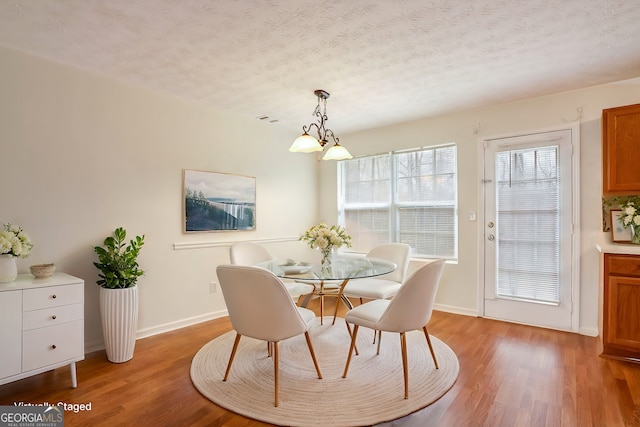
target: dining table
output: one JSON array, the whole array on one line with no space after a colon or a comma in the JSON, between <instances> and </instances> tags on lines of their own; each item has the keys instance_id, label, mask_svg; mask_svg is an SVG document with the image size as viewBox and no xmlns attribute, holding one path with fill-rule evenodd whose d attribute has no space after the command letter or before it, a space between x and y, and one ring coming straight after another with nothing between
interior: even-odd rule
<instances>
[{"instance_id":1,"label":"dining table","mask_svg":"<svg viewBox=\"0 0 640 427\"><path fill-rule=\"evenodd\" d=\"M269 270L279 277L285 279L289 279L314 286L313 291L303 297L299 305L305 308L313 296L320 297L320 321L323 325L324 307L324 296L334 297L344 302L349 309L353 308L351 302L344 294L344 288L350 280L380 276L393 272L397 267L395 263L386 260L355 254L333 254L327 263L323 264L301 261L290 259L283 261L274 260L259 263L258 266ZM333 324L337 316L338 303L336 303L335 311L333 317Z\"/></svg>"}]
</instances>

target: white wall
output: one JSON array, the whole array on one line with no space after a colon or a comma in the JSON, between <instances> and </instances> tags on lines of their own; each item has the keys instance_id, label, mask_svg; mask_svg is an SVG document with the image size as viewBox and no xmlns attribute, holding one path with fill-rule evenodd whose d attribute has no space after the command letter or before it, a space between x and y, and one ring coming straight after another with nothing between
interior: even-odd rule
<instances>
[{"instance_id":1,"label":"white wall","mask_svg":"<svg viewBox=\"0 0 640 427\"><path fill-rule=\"evenodd\" d=\"M0 48L0 94L0 221L18 224L30 235L35 245L30 257L18 262L19 272L27 273L30 264L56 262L57 269L85 279L86 324L85 343L88 350L103 346L98 301L97 270L91 263L97 259L92 249L118 226L126 227L130 236L146 234L146 243L141 252L140 265L147 272L140 280L140 336L219 314L225 310L222 293L209 293L209 281L217 281L214 270L218 264L229 262L227 243L235 240L292 239L291 243L278 243L273 249L285 254L300 250L303 246L296 236L316 221L317 162L314 157L288 152L288 147L296 135L260 121L210 109L186 100L137 88L90 73L6 49ZM257 185L257 230L253 232L197 233L187 235L182 232L182 169L194 169L255 176ZM202 249L174 250L173 243L212 242L222 246Z\"/></svg>"},{"instance_id":2,"label":"white wall","mask_svg":"<svg viewBox=\"0 0 640 427\"><path fill-rule=\"evenodd\" d=\"M470 222L467 215L471 211L479 211L481 207L478 198L481 193L480 176L478 170L478 142L485 138L553 127L580 120L578 108L582 109L580 129L581 141L581 236L580 332L596 335L598 322L598 253L595 246L601 231L601 109L624 105L640 103L640 78L627 81L541 97L375 129L341 136L341 143L355 155L369 154L453 142L458 143L459 237L459 264L448 264L441 282L436 302L441 307L464 313L476 313L478 309L478 249L481 224ZM336 199L336 165L323 162L321 170L321 217L330 218L337 212Z\"/></svg>"}]
</instances>

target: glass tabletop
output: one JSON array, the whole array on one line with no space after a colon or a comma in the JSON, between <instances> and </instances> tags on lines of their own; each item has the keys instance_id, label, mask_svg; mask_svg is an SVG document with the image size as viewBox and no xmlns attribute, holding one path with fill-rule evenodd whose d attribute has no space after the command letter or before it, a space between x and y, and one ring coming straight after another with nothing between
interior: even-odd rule
<instances>
[{"instance_id":1,"label":"glass tabletop","mask_svg":"<svg viewBox=\"0 0 640 427\"><path fill-rule=\"evenodd\" d=\"M281 278L286 278L309 281L338 280L372 277L386 274L392 272L396 269L396 264L385 260L349 254L337 254L332 257L331 263L327 266L302 262L294 262L270 261L257 264L259 266L268 269Z\"/></svg>"}]
</instances>

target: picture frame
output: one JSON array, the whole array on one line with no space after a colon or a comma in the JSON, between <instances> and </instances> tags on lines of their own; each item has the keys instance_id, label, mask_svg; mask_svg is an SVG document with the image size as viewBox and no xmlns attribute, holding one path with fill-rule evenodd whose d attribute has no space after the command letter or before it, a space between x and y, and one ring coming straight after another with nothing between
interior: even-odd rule
<instances>
[{"instance_id":1,"label":"picture frame","mask_svg":"<svg viewBox=\"0 0 640 427\"><path fill-rule=\"evenodd\" d=\"M610 209L610 224L612 241L618 243L631 242L632 238L632 231L630 227L625 229L619 219L623 214L623 210L614 209Z\"/></svg>"},{"instance_id":2,"label":"picture frame","mask_svg":"<svg viewBox=\"0 0 640 427\"><path fill-rule=\"evenodd\" d=\"M197 170L183 169L183 232L187 233L202 232L241 231L252 231L256 229L256 181L255 177Z\"/></svg>"}]
</instances>

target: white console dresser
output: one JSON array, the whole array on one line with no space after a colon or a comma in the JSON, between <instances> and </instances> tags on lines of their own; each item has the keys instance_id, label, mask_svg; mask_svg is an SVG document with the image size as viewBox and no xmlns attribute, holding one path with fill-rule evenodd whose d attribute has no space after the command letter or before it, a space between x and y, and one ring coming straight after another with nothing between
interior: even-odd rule
<instances>
[{"instance_id":1,"label":"white console dresser","mask_svg":"<svg viewBox=\"0 0 640 427\"><path fill-rule=\"evenodd\" d=\"M77 387L76 362L84 359L84 280L64 273L55 273L48 278L35 278L30 274L20 274L14 282L0 284L0 385L66 365L70 365L72 387Z\"/></svg>"}]
</instances>

